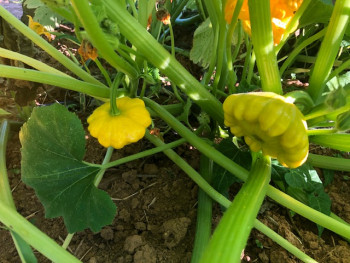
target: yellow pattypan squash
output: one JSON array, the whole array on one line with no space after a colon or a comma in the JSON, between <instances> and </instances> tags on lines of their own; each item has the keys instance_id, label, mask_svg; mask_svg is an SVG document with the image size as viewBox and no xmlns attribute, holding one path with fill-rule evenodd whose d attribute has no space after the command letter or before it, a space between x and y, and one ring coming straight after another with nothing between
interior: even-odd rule
<instances>
[{"instance_id":1,"label":"yellow pattypan squash","mask_svg":"<svg viewBox=\"0 0 350 263\"><path fill-rule=\"evenodd\" d=\"M285 30L288 24L292 19L294 14L298 9L302 3L302 0L270 0L271 19L273 32L274 42L275 45L279 44L283 36ZM248 0L244 0L239 16L242 21L244 30L250 35L251 33L251 26L250 22L249 13ZM225 19L229 24L232 18L233 12L237 2L237 0L227 0L225 7Z\"/></svg>"},{"instance_id":2,"label":"yellow pattypan squash","mask_svg":"<svg viewBox=\"0 0 350 263\"><path fill-rule=\"evenodd\" d=\"M121 114L114 116L111 113L110 103L108 102L95 109L93 113L89 117L87 121L89 125L88 130L92 136L98 139L99 143L105 147L109 147L111 146L116 149L123 148L125 145L136 142L144 137L146 129L151 123L150 115L146 108L144 103L141 99L135 98L124 97L117 100L117 107Z\"/></svg>"},{"instance_id":3,"label":"yellow pattypan squash","mask_svg":"<svg viewBox=\"0 0 350 263\"><path fill-rule=\"evenodd\" d=\"M303 164L307 160L309 144L306 127L306 123L303 119L303 115L295 105L286 101L284 97L271 92L251 92L253 93L234 94L229 96L225 101L223 105L225 125L229 127L232 133L238 137L244 136L244 140L249 146L251 150L256 152L262 150L263 154L276 158L283 165L291 168L295 168Z\"/></svg>"},{"instance_id":4,"label":"yellow pattypan squash","mask_svg":"<svg viewBox=\"0 0 350 263\"><path fill-rule=\"evenodd\" d=\"M36 32L37 34L41 35L45 35L48 39L50 42L52 39L51 35L40 23L33 21L33 18L31 16L27 15L27 16L29 20L28 24L29 28Z\"/></svg>"}]
</instances>

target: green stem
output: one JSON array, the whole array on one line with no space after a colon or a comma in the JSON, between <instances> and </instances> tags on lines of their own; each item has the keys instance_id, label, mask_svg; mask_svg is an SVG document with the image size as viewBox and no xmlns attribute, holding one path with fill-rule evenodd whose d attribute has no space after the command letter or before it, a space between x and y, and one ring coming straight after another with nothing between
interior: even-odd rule
<instances>
[{"instance_id":1,"label":"green stem","mask_svg":"<svg viewBox=\"0 0 350 263\"><path fill-rule=\"evenodd\" d=\"M109 87L110 86L112 85L112 82L106 69L103 67L98 58L97 57L94 61L100 70L106 81Z\"/></svg>"},{"instance_id":2,"label":"green stem","mask_svg":"<svg viewBox=\"0 0 350 263\"><path fill-rule=\"evenodd\" d=\"M204 0L196 0L196 4L199 12L201 16L203 21L205 21L207 17L206 13L204 9L202 1Z\"/></svg>"},{"instance_id":3,"label":"green stem","mask_svg":"<svg viewBox=\"0 0 350 263\"><path fill-rule=\"evenodd\" d=\"M346 0L337 0L335 4L329 24L327 28L327 31L321 45L320 49L318 53L316 62L312 71L311 78L310 76L308 91L311 96L316 103L321 96L330 72L332 68L335 59L337 55L338 50L349 21L350 9L350 1Z\"/></svg>"},{"instance_id":4,"label":"green stem","mask_svg":"<svg viewBox=\"0 0 350 263\"><path fill-rule=\"evenodd\" d=\"M113 147L108 147L104 159L102 163L102 167L107 164L108 164L112 156L114 149ZM107 168L101 168L99 172L97 174L94 183L94 184L97 188L99 184L102 179L105 172Z\"/></svg>"},{"instance_id":5,"label":"green stem","mask_svg":"<svg viewBox=\"0 0 350 263\"><path fill-rule=\"evenodd\" d=\"M215 28L214 25L211 21L212 25L212 28L214 36L212 51L208 69L203 78L205 86L206 85L208 85L211 78L214 73L214 71L217 59L217 51L219 36L219 27L217 24Z\"/></svg>"},{"instance_id":6,"label":"green stem","mask_svg":"<svg viewBox=\"0 0 350 263\"><path fill-rule=\"evenodd\" d=\"M110 106L111 104L110 110L110 114L113 116L117 116L121 113L117 106L117 94L120 83L121 83L124 76L125 75L121 72L118 72L116 77L115 78L111 87L110 98Z\"/></svg>"},{"instance_id":7,"label":"green stem","mask_svg":"<svg viewBox=\"0 0 350 263\"><path fill-rule=\"evenodd\" d=\"M77 76L83 80L90 83L101 86L105 86L103 84L83 70L68 58L65 56L54 47L44 40L42 37L32 30L31 30L19 20L0 5L0 16L2 17L10 24L14 27L25 36L31 40L59 62Z\"/></svg>"},{"instance_id":8,"label":"green stem","mask_svg":"<svg viewBox=\"0 0 350 263\"><path fill-rule=\"evenodd\" d=\"M276 55L274 50L273 35L271 22L270 7L270 0L249 0L249 10L251 26L252 36L252 40L258 68L261 79L262 90L265 91L274 92L278 94L282 94L282 89L280 77L278 69L277 60Z\"/></svg>"},{"instance_id":9,"label":"green stem","mask_svg":"<svg viewBox=\"0 0 350 263\"><path fill-rule=\"evenodd\" d=\"M253 165L248 178L230 206L226 211L215 231L209 244L202 258L201 262L219 263L224 262L240 262L240 258L243 250L246 245L250 232L253 227L255 220L265 196L271 177L271 162L269 157L259 156Z\"/></svg>"},{"instance_id":10,"label":"green stem","mask_svg":"<svg viewBox=\"0 0 350 263\"><path fill-rule=\"evenodd\" d=\"M236 4L234 12L230 23L229 26L226 37L226 49L227 65L228 69L229 79L228 87L230 87L234 86L237 79L237 77L234 71L233 66L233 61L236 57L241 43L241 28L239 28L238 36L237 45L235 46L234 55L232 55L232 49L231 51L232 45L233 36L237 25L240 27L240 23L239 25L238 20L239 13L243 4L243 0L238 0ZM225 10L224 7L223 10Z\"/></svg>"},{"instance_id":11,"label":"green stem","mask_svg":"<svg viewBox=\"0 0 350 263\"><path fill-rule=\"evenodd\" d=\"M246 80L247 76L247 72L248 72L251 59L252 42L250 41L248 36L246 33L245 37L246 49L246 54L243 69L241 80Z\"/></svg>"},{"instance_id":12,"label":"green stem","mask_svg":"<svg viewBox=\"0 0 350 263\"><path fill-rule=\"evenodd\" d=\"M1 124L0 129L0 201L7 205L12 209L16 209L12 196L12 194L9 183L8 178L8 176L6 168L6 148L9 131L9 124L7 120L3 120Z\"/></svg>"},{"instance_id":13,"label":"green stem","mask_svg":"<svg viewBox=\"0 0 350 263\"><path fill-rule=\"evenodd\" d=\"M6 58L8 59L20 61L40 71L45 72L53 73L59 75L67 76L68 78L68 75L52 67L48 66L48 65L37 60L21 54L16 52L11 51L6 49L0 48L0 57Z\"/></svg>"},{"instance_id":14,"label":"green stem","mask_svg":"<svg viewBox=\"0 0 350 263\"><path fill-rule=\"evenodd\" d=\"M325 169L341 171L348 172L350 172L350 161L349 159L333 157L320 155L314 154L309 153L309 155L307 161L309 163L313 166Z\"/></svg>"},{"instance_id":15,"label":"green stem","mask_svg":"<svg viewBox=\"0 0 350 263\"><path fill-rule=\"evenodd\" d=\"M309 136L314 135L318 135L329 134L336 133L337 131L337 129L310 129L312 130L307 130L307 135Z\"/></svg>"},{"instance_id":16,"label":"green stem","mask_svg":"<svg viewBox=\"0 0 350 263\"><path fill-rule=\"evenodd\" d=\"M196 231L193 249L192 252L191 263L198 263L204 252L208 244L211 235L212 223L212 199L200 188L198 191L198 199L197 216ZM212 180L213 174L213 162L205 156L201 154L200 165L200 173L203 178L210 184Z\"/></svg>"},{"instance_id":17,"label":"green stem","mask_svg":"<svg viewBox=\"0 0 350 263\"><path fill-rule=\"evenodd\" d=\"M172 150L170 149L164 151L165 156L166 155L176 164L202 189L214 200L227 209L232 203L225 197L219 193L208 184L207 181L202 178L200 174L195 170L184 160ZM278 244L279 244L294 255L305 262L312 263L318 263L301 251L279 235L257 220L254 221L254 226L259 230ZM157 137L146 134L146 138L158 147L163 145L164 143L159 139Z\"/></svg>"},{"instance_id":18,"label":"green stem","mask_svg":"<svg viewBox=\"0 0 350 263\"><path fill-rule=\"evenodd\" d=\"M169 29L171 40L171 54L175 59L175 45L174 34L172 24L173 23L169 23Z\"/></svg>"},{"instance_id":19,"label":"green stem","mask_svg":"<svg viewBox=\"0 0 350 263\"><path fill-rule=\"evenodd\" d=\"M177 6L174 12L172 12L171 17L171 21L172 23L175 22L175 21L181 13L188 2L188 0L182 0L180 4L177 4Z\"/></svg>"},{"instance_id":20,"label":"green stem","mask_svg":"<svg viewBox=\"0 0 350 263\"><path fill-rule=\"evenodd\" d=\"M32 223L28 221L22 216L12 208L6 205L0 200L0 221L12 231L18 234L22 239L49 259L55 262L60 263L68 262L71 263L81 263L81 261L76 258L60 246L52 239L33 225Z\"/></svg>"},{"instance_id":21,"label":"green stem","mask_svg":"<svg viewBox=\"0 0 350 263\"><path fill-rule=\"evenodd\" d=\"M342 63L339 67L332 71L327 80L325 81L327 82L333 78L333 77L337 76L343 71L349 68L350 66L350 59L348 59L348 60Z\"/></svg>"},{"instance_id":22,"label":"green stem","mask_svg":"<svg viewBox=\"0 0 350 263\"><path fill-rule=\"evenodd\" d=\"M248 84L251 84L252 76L253 78L254 68L256 60L255 52L253 50L251 57L249 65L249 68L248 72L247 77L246 79Z\"/></svg>"},{"instance_id":23,"label":"green stem","mask_svg":"<svg viewBox=\"0 0 350 263\"><path fill-rule=\"evenodd\" d=\"M167 112L159 105L150 99L144 98L145 103L161 118L171 127L175 130L192 145L198 149L202 153L222 167L242 180L247 180L248 174L247 170L240 166L218 151L214 147L210 146L184 126L177 119ZM309 207L271 186L268 187L267 195L277 202L310 220L326 228L327 228L340 235L350 238L350 227L345 226L322 213L315 210Z\"/></svg>"},{"instance_id":24,"label":"green stem","mask_svg":"<svg viewBox=\"0 0 350 263\"><path fill-rule=\"evenodd\" d=\"M12 67L10 66L0 65L0 77L18 79L36 82L41 83L48 84L67 89L87 94L91 96L98 97L109 98L109 90L107 87L84 82L73 78L46 72L40 72L35 70L20 68Z\"/></svg>"},{"instance_id":25,"label":"green stem","mask_svg":"<svg viewBox=\"0 0 350 263\"><path fill-rule=\"evenodd\" d=\"M101 165L97 165L88 163L86 163L92 166L100 167L102 169L106 169L123 164L131 161L149 156L164 151L164 150L176 147L186 142L186 140L184 139L180 139L171 143L165 144L159 147L154 148L129 156ZM147 132L146 130L146 135L149 134L148 130Z\"/></svg>"},{"instance_id":26,"label":"green stem","mask_svg":"<svg viewBox=\"0 0 350 263\"><path fill-rule=\"evenodd\" d=\"M67 249L71 241L74 236L74 233L69 233L65 239L63 245L62 243L62 248Z\"/></svg>"},{"instance_id":27,"label":"green stem","mask_svg":"<svg viewBox=\"0 0 350 263\"><path fill-rule=\"evenodd\" d=\"M135 4L133 0L127 0L128 3L132 11L133 15L135 18L136 19L138 19L138 11L136 9Z\"/></svg>"},{"instance_id":28,"label":"green stem","mask_svg":"<svg viewBox=\"0 0 350 263\"><path fill-rule=\"evenodd\" d=\"M317 261L311 258L296 247L292 245L289 241L285 239L280 236L275 232L262 223L256 219L254 227L261 232L273 240L282 247L301 260L302 262L307 263L318 263Z\"/></svg>"},{"instance_id":29,"label":"green stem","mask_svg":"<svg viewBox=\"0 0 350 263\"><path fill-rule=\"evenodd\" d=\"M281 77L285 71L289 66L295 59L300 52L306 47L317 40L321 38L325 35L326 31L326 28L324 28L316 34L306 39L296 47L293 50L288 56L288 57L282 65L279 72L280 72Z\"/></svg>"},{"instance_id":30,"label":"green stem","mask_svg":"<svg viewBox=\"0 0 350 263\"><path fill-rule=\"evenodd\" d=\"M223 124L223 112L221 103L208 91L173 57L139 24L135 22L134 18L124 10L118 7L114 0L103 0L110 18L119 25L121 32L137 49L140 52L156 67L160 69L172 81L196 103L218 122Z\"/></svg>"},{"instance_id":31,"label":"green stem","mask_svg":"<svg viewBox=\"0 0 350 263\"><path fill-rule=\"evenodd\" d=\"M99 24L93 12L92 11L88 0L72 0L72 5L80 20L85 29L91 38L92 43L98 50L105 60L118 70L123 72L131 78L137 78L138 72L129 64L116 54L113 48L109 43L103 32L99 26Z\"/></svg>"}]
</instances>

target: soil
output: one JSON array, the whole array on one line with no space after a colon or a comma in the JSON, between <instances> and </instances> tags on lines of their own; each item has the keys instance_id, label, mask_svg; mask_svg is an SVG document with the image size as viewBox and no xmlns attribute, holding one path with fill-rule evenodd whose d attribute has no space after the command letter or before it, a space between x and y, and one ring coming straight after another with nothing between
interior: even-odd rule
<instances>
[{"instance_id":1,"label":"soil","mask_svg":"<svg viewBox=\"0 0 350 263\"><path fill-rule=\"evenodd\" d=\"M87 230L75 234L68 248L69 251L84 262L91 263L183 263L190 262L195 233L197 206L197 197L198 187L174 164L161 153L109 169L98 187L108 192L118 207L118 211L112 224L105 227L97 234ZM297 215L292 216L287 210L267 198L259 215L260 220L289 241L319 262L350 263L350 245L337 235L325 229L320 238L315 224ZM61 245L67 234L62 218L46 219L43 207L35 195L34 191L21 181L21 157L18 131L12 131L9 137L6 156L9 181L18 212ZM253 230L243 255L242 262L283 263L301 262L277 244L256 230ZM346 221L350 223L350 185L349 174L338 173L331 184L326 189L332 200L332 211ZM20 262L19 258L9 232L0 226L0 263ZM85 160L94 163L101 163L106 150L94 139L87 134L87 153ZM0 107L12 113L10 118L16 120L20 116L15 101L6 87L0 90ZM115 151L112 159L118 159L153 147L145 139L137 143ZM199 153L187 144L177 147L176 152L197 170L199 166ZM213 218L213 230L222 216L221 208L215 204ZM35 252L39 262L51 262L39 253ZM64 95L52 89L50 93L53 97ZM231 190L231 196L240 188L236 183ZM169 134L164 140L174 140L175 134ZM86 114L80 114L81 119L85 124ZM43 89L39 86L38 91Z\"/></svg>"}]
</instances>

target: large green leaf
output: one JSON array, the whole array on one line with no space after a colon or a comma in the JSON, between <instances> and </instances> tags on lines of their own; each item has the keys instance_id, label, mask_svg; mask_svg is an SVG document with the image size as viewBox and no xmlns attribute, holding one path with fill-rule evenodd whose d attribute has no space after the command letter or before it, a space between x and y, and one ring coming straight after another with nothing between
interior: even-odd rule
<instances>
[{"instance_id":1,"label":"large green leaf","mask_svg":"<svg viewBox=\"0 0 350 263\"><path fill-rule=\"evenodd\" d=\"M333 9L333 5L332 0L312 0L308 7L303 14L299 22L299 27L304 27L311 24L319 23L323 23L328 24L328 22L331 16Z\"/></svg>"},{"instance_id":2,"label":"large green leaf","mask_svg":"<svg viewBox=\"0 0 350 263\"><path fill-rule=\"evenodd\" d=\"M22 128L20 134L20 138L22 146L22 179L25 183L34 188L38 197L45 207L46 216L50 218L62 216L69 232L76 232L88 228L96 232L106 225L111 223L116 213L116 207L106 192L98 189L94 186L94 179L100 168L90 166L82 162L85 152L85 142L84 131L81 123L75 114L70 113L63 105L55 104L51 106L39 108L35 108L29 120Z\"/></svg>"}]
</instances>

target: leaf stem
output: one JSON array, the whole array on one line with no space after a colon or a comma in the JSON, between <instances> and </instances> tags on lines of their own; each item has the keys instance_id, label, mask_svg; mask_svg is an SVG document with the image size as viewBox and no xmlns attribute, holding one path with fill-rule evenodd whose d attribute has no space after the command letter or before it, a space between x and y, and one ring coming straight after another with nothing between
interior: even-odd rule
<instances>
[{"instance_id":1,"label":"leaf stem","mask_svg":"<svg viewBox=\"0 0 350 263\"><path fill-rule=\"evenodd\" d=\"M37 228L12 208L6 205L0 200L0 221L11 230L15 232L25 241L34 248L44 255L49 259L55 262L60 262L81 263L81 261L76 258L60 246L52 239L44 233Z\"/></svg>"},{"instance_id":2,"label":"leaf stem","mask_svg":"<svg viewBox=\"0 0 350 263\"><path fill-rule=\"evenodd\" d=\"M350 172L350 160L348 159L335 157L319 155L310 153L309 154L307 161L309 163L313 166L320 168L334 170L348 172Z\"/></svg>"},{"instance_id":3,"label":"leaf stem","mask_svg":"<svg viewBox=\"0 0 350 263\"><path fill-rule=\"evenodd\" d=\"M198 263L200 259L205 251L207 246L208 245L212 230L212 200L201 187L200 189L199 187L198 194L197 220L196 227L196 231L193 249L192 252L191 263ZM203 178L210 184L213 176L213 161L208 158L204 155L201 155L200 162L200 173Z\"/></svg>"},{"instance_id":4,"label":"leaf stem","mask_svg":"<svg viewBox=\"0 0 350 263\"><path fill-rule=\"evenodd\" d=\"M6 58L8 59L20 61L40 71L45 72L53 73L59 75L61 75L69 77L68 75L52 67L48 66L48 65L37 60L21 54L16 52L11 51L6 49L0 48L0 57Z\"/></svg>"},{"instance_id":5,"label":"leaf stem","mask_svg":"<svg viewBox=\"0 0 350 263\"><path fill-rule=\"evenodd\" d=\"M295 59L300 52L306 47L317 40L321 38L325 35L326 31L326 28L323 29L314 35L306 39L292 50L292 51L288 56L288 57L281 66L279 71L281 76L282 76L285 71L288 67Z\"/></svg>"},{"instance_id":6,"label":"leaf stem","mask_svg":"<svg viewBox=\"0 0 350 263\"><path fill-rule=\"evenodd\" d=\"M103 84L83 70L72 61L47 42L39 35L37 33L30 29L20 21L4 8L0 5L0 16L2 17L10 24L14 27L25 36L31 40L68 69L72 72L77 76L86 82L101 86L105 86Z\"/></svg>"},{"instance_id":7,"label":"leaf stem","mask_svg":"<svg viewBox=\"0 0 350 263\"><path fill-rule=\"evenodd\" d=\"M36 71L36 70L0 65L0 77L18 79L30 81L52 85L63 88L87 94L91 96L97 97L108 98L110 90L105 86L98 85L78 80L73 78L69 76L58 75L53 73L43 72Z\"/></svg>"},{"instance_id":8,"label":"leaf stem","mask_svg":"<svg viewBox=\"0 0 350 263\"><path fill-rule=\"evenodd\" d=\"M317 135L329 134L336 133L337 131L337 129L330 128L332 129L315 129L307 130L307 134L308 136Z\"/></svg>"},{"instance_id":9,"label":"leaf stem","mask_svg":"<svg viewBox=\"0 0 350 263\"><path fill-rule=\"evenodd\" d=\"M99 167L102 169L107 169L116 166L138 159L143 158L147 156L153 155L160 152L164 151L164 150L176 147L186 142L186 140L184 139L180 139L171 143L165 144L160 147L153 148L139 153L128 156L102 165L96 165L88 163L86 164L93 166ZM149 134L149 131L146 131L146 135Z\"/></svg>"},{"instance_id":10,"label":"leaf stem","mask_svg":"<svg viewBox=\"0 0 350 263\"><path fill-rule=\"evenodd\" d=\"M320 98L326 83L326 81L333 66L334 61L337 55L338 50L349 21L350 11L350 1L344 0L337 0L335 4L329 24L327 28L327 31L323 40L319 51L317 57L309 82L308 92L316 103Z\"/></svg>"},{"instance_id":11,"label":"leaf stem","mask_svg":"<svg viewBox=\"0 0 350 263\"><path fill-rule=\"evenodd\" d=\"M108 164L112 156L114 149L113 147L108 147L103 161L102 164L102 166ZM103 176L106 170L106 168L101 168L101 169L97 174L95 178L94 184L97 188Z\"/></svg>"}]
</instances>

